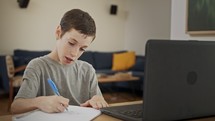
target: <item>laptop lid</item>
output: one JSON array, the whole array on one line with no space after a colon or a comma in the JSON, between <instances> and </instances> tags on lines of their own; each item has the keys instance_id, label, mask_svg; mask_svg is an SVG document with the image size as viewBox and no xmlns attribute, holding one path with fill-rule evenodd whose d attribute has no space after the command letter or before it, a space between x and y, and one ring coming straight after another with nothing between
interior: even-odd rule
<instances>
[{"instance_id":1,"label":"laptop lid","mask_svg":"<svg viewBox=\"0 0 215 121\"><path fill-rule=\"evenodd\" d=\"M144 89L144 103L143 120L174 120L194 118L215 115L215 49L215 41L196 41L174 40L149 40L146 45L146 62L145 66Z\"/></svg>"}]
</instances>

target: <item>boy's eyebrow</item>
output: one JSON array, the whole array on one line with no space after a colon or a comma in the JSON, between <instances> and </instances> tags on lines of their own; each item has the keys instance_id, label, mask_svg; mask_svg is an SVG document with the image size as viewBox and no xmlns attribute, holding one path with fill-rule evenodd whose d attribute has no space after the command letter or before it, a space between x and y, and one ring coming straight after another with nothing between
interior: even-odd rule
<instances>
[{"instance_id":1,"label":"boy's eyebrow","mask_svg":"<svg viewBox=\"0 0 215 121\"><path fill-rule=\"evenodd\" d=\"M76 42L77 43L79 43L76 39L72 38L69 39L72 40ZM89 46L85 45L81 47L87 48Z\"/></svg>"}]
</instances>

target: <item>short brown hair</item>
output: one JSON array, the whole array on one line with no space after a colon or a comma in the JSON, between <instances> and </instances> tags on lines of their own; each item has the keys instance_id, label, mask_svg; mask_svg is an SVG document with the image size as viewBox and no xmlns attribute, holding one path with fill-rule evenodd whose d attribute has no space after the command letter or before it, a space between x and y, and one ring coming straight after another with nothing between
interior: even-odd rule
<instances>
[{"instance_id":1,"label":"short brown hair","mask_svg":"<svg viewBox=\"0 0 215 121\"><path fill-rule=\"evenodd\" d=\"M78 31L83 34L87 35L88 36L93 36L95 39L96 33L96 27L94 19L86 12L83 11L79 9L73 9L71 10L66 12L62 18L60 22L62 32L61 37L68 31L71 31L69 30L74 29Z\"/></svg>"}]
</instances>

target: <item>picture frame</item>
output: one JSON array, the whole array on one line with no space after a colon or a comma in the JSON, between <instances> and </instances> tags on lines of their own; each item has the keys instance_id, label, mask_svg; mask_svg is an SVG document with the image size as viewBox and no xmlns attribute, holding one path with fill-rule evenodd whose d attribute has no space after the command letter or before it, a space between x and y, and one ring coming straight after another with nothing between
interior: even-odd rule
<instances>
[{"instance_id":1,"label":"picture frame","mask_svg":"<svg viewBox=\"0 0 215 121\"><path fill-rule=\"evenodd\" d=\"M187 0L187 14L186 29L186 33L192 35L215 35L215 0Z\"/></svg>"}]
</instances>

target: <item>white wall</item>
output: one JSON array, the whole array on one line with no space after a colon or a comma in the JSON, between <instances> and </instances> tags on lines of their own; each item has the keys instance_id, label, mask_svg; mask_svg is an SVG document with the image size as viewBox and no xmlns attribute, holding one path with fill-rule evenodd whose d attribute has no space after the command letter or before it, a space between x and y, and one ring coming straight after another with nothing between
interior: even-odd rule
<instances>
[{"instance_id":1,"label":"white wall","mask_svg":"<svg viewBox=\"0 0 215 121\"><path fill-rule=\"evenodd\" d=\"M128 7L128 15L126 23L125 36L125 48L129 50L135 50L137 54L144 55L145 51L145 44L148 39L169 39L170 37L171 10L171 0L128 0L127 9Z\"/></svg>"},{"instance_id":2,"label":"white wall","mask_svg":"<svg viewBox=\"0 0 215 121\"><path fill-rule=\"evenodd\" d=\"M56 26L58 25L61 18L64 13L69 10L73 8L79 8L84 10L90 13L96 22L97 28L97 35L96 39L93 43L89 48L89 50L104 51L129 50L134 50L137 54L144 55L145 43L148 39L153 38L170 38L170 18L171 0L167 0L163 1L159 0L30 0L30 2L27 9L20 9L18 6L17 0L0 0L0 54L12 54L14 49L43 50L51 50L55 45L55 38L54 34ZM118 5L118 11L117 15L110 15L109 12L111 3Z\"/></svg>"},{"instance_id":3,"label":"white wall","mask_svg":"<svg viewBox=\"0 0 215 121\"><path fill-rule=\"evenodd\" d=\"M117 17L109 14L110 5L114 4L118 5L119 9L124 10L125 4L125 0L74 0L30 0L29 5L27 9L20 9L18 6L17 0L0 0L0 13L1 17L0 22L0 54L12 54L13 50L19 48L23 49L36 50L50 50L54 47L55 43L55 38L54 34L56 26L58 25L61 18L65 12L73 8L79 8L84 10L90 13L95 20L97 25L97 37L95 41L90 48L92 50L99 50L103 51L118 50L124 49L123 45L124 41L124 33L125 19L123 13L119 11Z\"/></svg>"},{"instance_id":4,"label":"white wall","mask_svg":"<svg viewBox=\"0 0 215 121\"><path fill-rule=\"evenodd\" d=\"M171 17L171 39L186 40L211 40L215 41L215 35L206 36L206 35L191 36L188 34L186 34L186 1L188 0L172 0Z\"/></svg>"}]
</instances>

